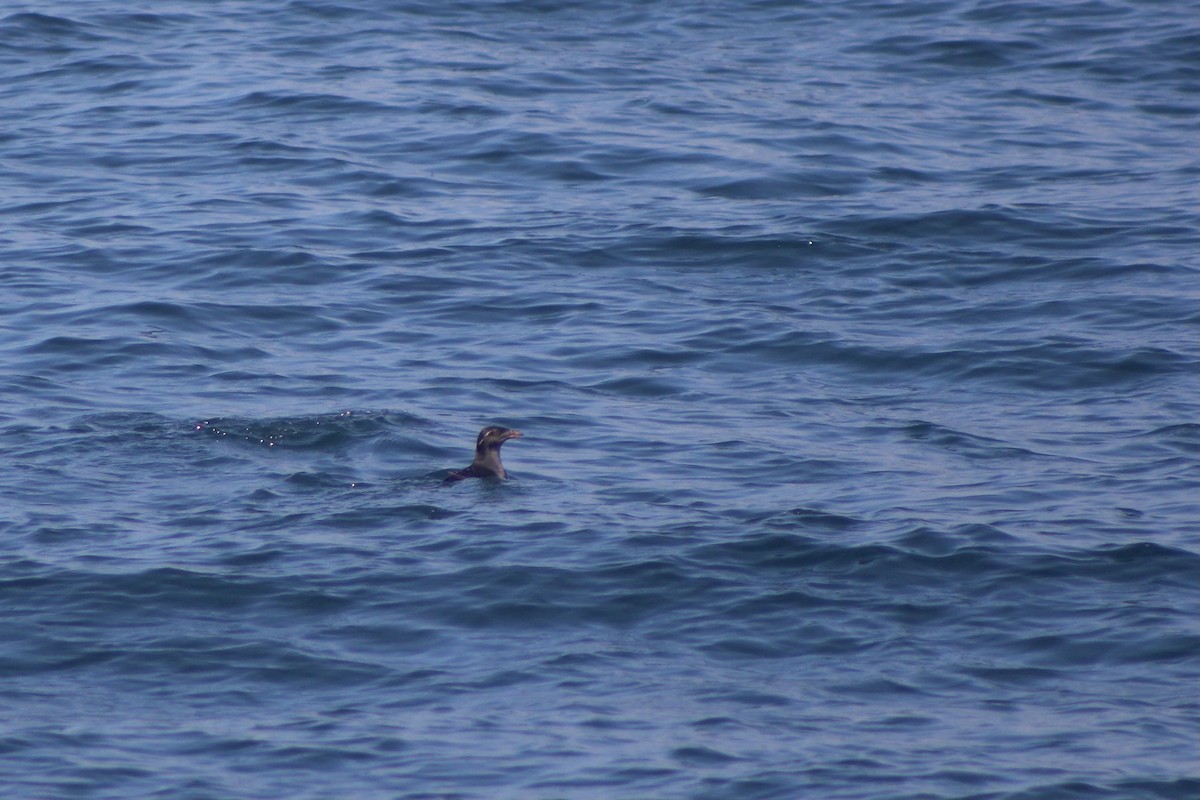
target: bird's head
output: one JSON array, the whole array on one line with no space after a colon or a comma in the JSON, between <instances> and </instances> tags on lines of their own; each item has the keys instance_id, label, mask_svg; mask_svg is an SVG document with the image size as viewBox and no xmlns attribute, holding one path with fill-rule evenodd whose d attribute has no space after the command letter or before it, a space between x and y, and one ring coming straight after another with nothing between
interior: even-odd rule
<instances>
[{"instance_id":1,"label":"bird's head","mask_svg":"<svg viewBox=\"0 0 1200 800\"><path fill-rule=\"evenodd\" d=\"M476 447L477 451L498 448L506 441L524 436L521 432L517 430L496 426L489 426L482 429L479 434Z\"/></svg>"}]
</instances>

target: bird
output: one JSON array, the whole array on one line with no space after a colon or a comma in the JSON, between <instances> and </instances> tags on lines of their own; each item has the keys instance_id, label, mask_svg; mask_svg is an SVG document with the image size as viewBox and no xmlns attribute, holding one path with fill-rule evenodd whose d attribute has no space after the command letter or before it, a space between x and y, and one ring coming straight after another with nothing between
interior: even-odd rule
<instances>
[{"instance_id":1,"label":"bird","mask_svg":"<svg viewBox=\"0 0 1200 800\"><path fill-rule=\"evenodd\" d=\"M524 436L521 431L497 426L488 426L481 430L477 438L474 461L464 469L450 472L443 482L444 485L470 478L497 478L501 480L508 478L500 457L500 447L506 441Z\"/></svg>"}]
</instances>

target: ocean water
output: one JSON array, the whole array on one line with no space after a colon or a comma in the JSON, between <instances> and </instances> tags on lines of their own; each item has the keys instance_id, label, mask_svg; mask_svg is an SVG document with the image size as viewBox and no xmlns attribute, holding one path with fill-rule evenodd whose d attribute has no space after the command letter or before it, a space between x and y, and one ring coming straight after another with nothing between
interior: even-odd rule
<instances>
[{"instance_id":1,"label":"ocean water","mask_svg":"<svg viewBox=\"0 0 1200 800\"><path fill-rule=\"evenodd\" d=\"M577 799L1194 800L1200 796L1200 3L1120 0L751 2L245 0L5 1L0 10L0 780L3 798ZM512 481L441 484L447 469L466 466L478 428L495 422L526 432L503 450Z\"/></svg>"}]
</instances>

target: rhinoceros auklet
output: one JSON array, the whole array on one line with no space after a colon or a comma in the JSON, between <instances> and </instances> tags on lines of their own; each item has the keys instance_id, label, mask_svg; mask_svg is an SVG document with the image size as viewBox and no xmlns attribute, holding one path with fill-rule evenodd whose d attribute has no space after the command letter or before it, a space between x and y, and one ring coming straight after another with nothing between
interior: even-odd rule
<instances>
[{"instance_id":1,"label":"rhinoceros auklet","mask_svg":"<svg viewBox=\"0 0 1200 800\"><path fill-rule=\"evenodd\" d=\"M524 436L520 431L497 426L487 426L480 431L477 441L474 460L471 465L461 470L451 472L442 483L446 484L470 478L486 478L493 477L503 480L508 477L500 458L500 448L505 441Z\"/></svg>"}]
</instances>

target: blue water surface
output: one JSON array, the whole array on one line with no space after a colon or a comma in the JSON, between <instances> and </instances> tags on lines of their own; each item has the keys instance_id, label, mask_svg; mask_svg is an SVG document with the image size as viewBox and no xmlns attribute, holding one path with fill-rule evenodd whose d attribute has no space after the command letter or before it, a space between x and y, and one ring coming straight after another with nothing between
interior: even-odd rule
<instances>
[{"instance_id":1,"label":"blue water surface","mask_svg":"<svg viewBox=\"0 0 1200 800\"><path fill-rule=\"evenodd\" d=\"M1112 800L1200 798L1200 3L1121 0L757 2L243 0L106 2L8 0L0 9L0 779L4 798L326 799ZM526 432L503 450L512 481L441 484L447 469L467 465L477 430L493 422Z\"/></svg>"}]
</instances>

